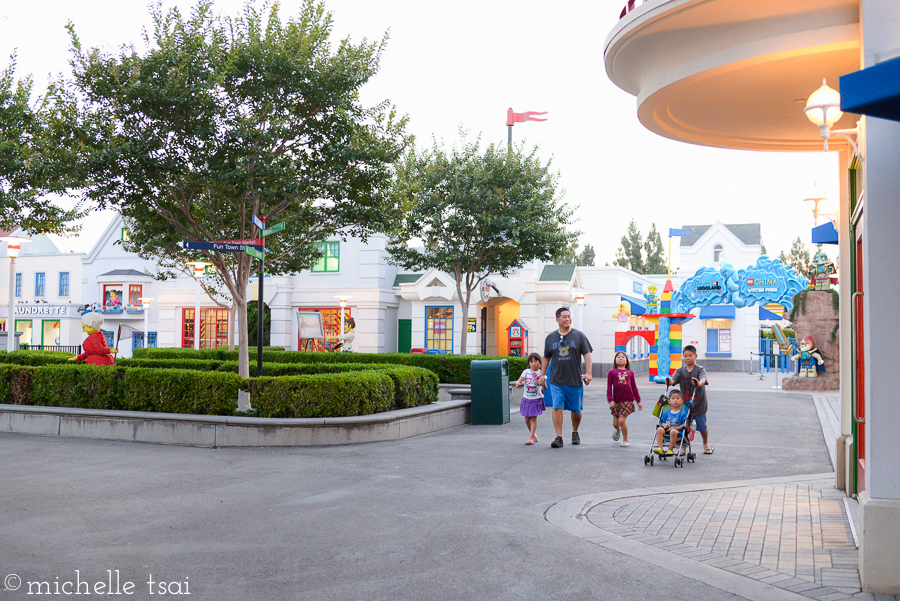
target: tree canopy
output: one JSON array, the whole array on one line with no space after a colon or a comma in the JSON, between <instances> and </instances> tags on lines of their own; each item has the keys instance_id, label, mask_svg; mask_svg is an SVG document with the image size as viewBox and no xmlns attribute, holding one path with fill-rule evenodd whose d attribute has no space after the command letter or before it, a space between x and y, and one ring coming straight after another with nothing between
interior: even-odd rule
<instances>
[{"instance_id":1,"label":"tree canopy","mask_svg":"<svg viewBox=\"0 0 900 601\"><path fill-rule=\"evenodd\" d=\"M79 205L69 211L55 204L55 194L64 194L73 182L63 173L52 170L53 162L49 160L55 151L57 141L46 135L46 106L42 98L32 105L31 99L33 84L30 76L20 80L15 79L16 57L13 53L7 67L0 72L0 229L9 230L18 225L32 233L62 233L78 229L66 223L83 214Z\"/></svg>"},{"instance_id":2,"label":"tree canopy","mask_svg":"<svg viewBox=\"0 0 900 601\"><path fill-rule=\"evenodd\" d=\"M395 191L405 211L389 244L390 261L409 270L434 268L454 276L464 318L455 322L461 324L461 355L466 353L467 330L465 325L472 292L491 273L503 274L532 260L551 260L579 234L566 230L572 222L573 209L560 200L557 191L558 175L550 171L550 163L543 164L538 157L537 148L509 147L505 144L490 144L482 151L480 140L468 141L464 136L459 146L447 151L436 140L431 148L419 153L410 151L398 165Z\"/></svg>"},{"instance_id":3,"label":"tree canopy","mask_svg":"<svg viewBox=\"0 0 900 601\"><path fill-rule=\"evenodd\" d=\"M653 223L645 241L633 218L629 223L626 234L622 236L615 260L612 264L625 267L639 274L660 274L667 273L666 255L660 234Z\"/></svg>"},{"instance_id":4,"label":"tree canopy","mask_svg":"<svg viewBox=\"0 0 900 601\"><path fill-rule=\"evenodd\" d=\"M285 221L285 230L267 239L266 273L293 273L309 267L321 256L317 243L331 237L366 236L390 228L399 214L389 192L392 167L406 148L405 122L386 101L370 108L360 105L359 90L377 71L386 41L352 43L347 39L331 44L332 19L321 4L304 0L298 18L282 21L277 3L261 13L249 2L238 17L214 16L211 0L202 0L186 18L176 9L151 8L153 24L142 53L128 46L115 53L84 49L70 23L74 78L54 99L60 128L66 127L65 115L76 115L77 125L65 133L72 155L69 166L86 180L85 195L100 206L118 208L132 232L127 248L144 257L179 262L200 257L214 265L224 291L237 304L241 375L247 377L247 285L256 263L247 254L182 250L180 241L245 240L260 235L250 217L266 217L269 224Z\"/></svg>"}]
</instances>

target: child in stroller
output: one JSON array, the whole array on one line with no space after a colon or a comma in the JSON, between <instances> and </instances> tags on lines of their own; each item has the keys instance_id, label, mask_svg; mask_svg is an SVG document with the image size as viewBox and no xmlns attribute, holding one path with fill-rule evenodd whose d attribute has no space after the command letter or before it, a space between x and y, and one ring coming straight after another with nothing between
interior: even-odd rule
<instances>
[{"instance_id":1,"label":"child in stroller","mask_svg":"<svg viewBox=\"0 0 900 601\"><path fill-rule=\"evenodd\" d=\"M695 462L695 455L691 450L691 441L693 434L691 423L690 405L684 403L680 390L673 390L667 396L663 395L657 404L657 408L661 410L655 438L655 447L651 445L651 451L645 457L645 464L654 465L654 453L664 460L669 456L675 455L674 467L683 467L685 458L690 462ZM668 449L663 448L668 441Z\"/></svg>"}]
</instances>

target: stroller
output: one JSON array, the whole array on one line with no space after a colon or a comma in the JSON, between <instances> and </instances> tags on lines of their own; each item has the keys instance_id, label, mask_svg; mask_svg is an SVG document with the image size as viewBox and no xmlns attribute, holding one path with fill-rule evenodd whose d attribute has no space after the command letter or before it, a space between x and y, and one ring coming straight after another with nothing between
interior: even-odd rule
<instances>
[{"instance_id":1,"label":"stroller","mask_svg":"<svg viewBox=\"0 0 900 601\"><path fill-rule=\"evenodd\" d=\"M674 455L674 467L684 467L684 461L695 462L696 456L691 449L691 443L695 432L693 426L692 403L684 401L689 411L688 416L685 422L687 427L680 439L673 449ZM655 428L650 449L644 460L645 465L654 465L657 455L656 450L657 446L657 429L663 425L661 417L664 411L670 409L667 386L666 393L660 396L652 412L659 419ZM660 453L658 456L661 461L667 460L668 456ZM669 442L669 434L664 434L664 443Z\"/></svg>"}]
</instances>

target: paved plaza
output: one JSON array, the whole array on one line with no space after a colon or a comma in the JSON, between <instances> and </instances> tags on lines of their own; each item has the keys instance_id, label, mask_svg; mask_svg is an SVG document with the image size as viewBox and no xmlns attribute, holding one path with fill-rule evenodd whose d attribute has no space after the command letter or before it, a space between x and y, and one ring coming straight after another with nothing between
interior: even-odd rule
<instances>
[{"instance_id":1,"label":"paved plaza","mask_svg":"<svg viewBox=\"0 0 900 601\"><path fill-rule=\"evenodd\" d=\"M773 390L774 375L762 381L746 374L711 374L709 426L715 453L676 469L670 461L644 466L656 422L649 407L664 388L640 381L646 409L629 418L633 447L623 448L613 441L603 380L587 388L581 446L571 446L566 419L565 447L551 450L552 426L547 412L538 421L539 445L526 446L527 430L517 413L503 426L464 426L411 439L340 447L207 449L0 434L0 578L15 574L23 583L17 591L0 589L0 600L27 599L25 583L85 580L106 582L108 571L135 584L133 598L152 599L148 578L167 583L169 596L188 590L194 599L503 599L642 599L678 596L708 599L894 599L860 592L856 550L843 494L834 490L831 458L822 425L833 428L835 399Z\"/></svg>"}]
</instances>

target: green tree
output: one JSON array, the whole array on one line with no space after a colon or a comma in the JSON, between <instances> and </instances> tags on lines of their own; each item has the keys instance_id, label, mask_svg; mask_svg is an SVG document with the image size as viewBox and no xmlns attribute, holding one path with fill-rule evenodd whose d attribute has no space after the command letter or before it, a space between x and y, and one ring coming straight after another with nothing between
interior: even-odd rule
<instances>
[{"instance_id":1,"label":"green tree","mask_svg":"<svg viewBox=\"0 0 900 601\"><path fill-rule=\"evenodd\" d=\"M57 141L48 137L45 123L47 106L42 98L33 108L30 103L33 84L30 77L15 81L16 54L12 54L9 64L0 74L0 229L10 230L17 226L34 233L64 233L79 229L66 223L84 214L78 205L73 210L65 210L53 203L51 194L65 194L73 184L72 180L51 169L52 162L46 160L48 154L53 154Z\"/></svg>"},{"instance_id":2,"label":"green tree","mask_svg":"<svg viewBox=\"0 0 900 601\"><path fill-rule=\"evenodd\" d=\"M132 229L130 249L145 257L168 257L177 262L201 257L212 263L237 312L240 375L249 376L247 307L249 278L256 272L256 261L243 254L212 251L185 251L178 243L183 240L211 241L256 238L259 234L250 217L265 216L269 225L284 221L287 229L267 239L266 273L292 273L310 267L319 256L316 243L332 236L361 236L390 229L399 214L389 190L393 166L406 147L405 122L386 101L368 109L360 104L359 90L377 71L387 38L375 43L331 40L332 19L321 4L304 0L298 18L282 22L276 3L264 14L248 4L239 17L215 17L211 0L202 0L186 19L175 8L165 13L158 5L151 8L153 24L144 53L128 47L115 54L83 49L71 25L74 79L55 96L58 115L77 114L79 125L65 136L72 154L71 169L89 181L84 194L102 206L118 208ZM243 395L239 408L248 409L248 399Z\"/></svg>"},{"instance_id":3,"label":"green tree","mask_svg":"<svg viewBox=\"0 0 900 601\"><path fill-rule=\"evenodd\" d=\"M667 268L664 249L660 234L656 228L655 223L652 223L651 229L643 245L646 258L643 274L660 274L667 273Z\"/></svg>"},{"instance_id":4,"label":"green tree","mask_svg":"<svg viewBox=\"0 0 900 601\"><path fill-rule=\"evenodd\" d=\"M765 243L761 238L760 247L761 245L761 249L760 251L761 255L767 255L767 252Z\"/></svg>"},{"instance_id":5,"label":"green tree","mask_svg":"<svg viewBox=\"0 0 900 601\"><path fill-rule=\"evenodd\" d=\"M578 234L566 231L574 213L556 194L558 176L539 160L536 148L526 152L524 147L508 148L506 144L491 144L481 151L479 139L469 142L464 135L460 145L449 152L435 141L431 149L420 153L411 152L397 166L396 191L406 209L389 245L390 261L411 270L434 268L454 276L463 319L454 321L461 324L461 354L465 356L467 341L466 319L472 299L472 293L490 273L504 273L533 260L552 260L555 249L568 247Z\"/></svg>"},{"instance_id":6,"label":"green tree","mask_svg":"<svg viewBox=\"0 0 900 601\"><path fill-rule=\"evenodd\" d=\"M797 237L792 244L789 254L785 256L783 250L779 257L783 263L791 266L797 270L801 275L808 276L813 268L813 258L815 253L811 254L808 246L804 244L800 237Z\"/></svg>"},{"instance_id":7,"label":"green tree","mask_svg":"<svg viewBox=\"0 0 900 601\"><path fill-rule=\"evenodd\" d=\"M577 255L575 263L580 266L595 266L596 253L591 244L586 244L581 253Z\"/></svg>"},{"instance_id":8,"label":"green tree","mask_svg":"<svg viewBox=\"0 0 900 601\"><path fill-rule=\"evenodd\" d=\"M621 239L620 245L614 263L612 264L625 267L637 273L644 273L644 263L642 255L642 237L636 222L633 218L629 224L627 232Z\"/></svg>"},{"instance_id":9,"label":"green tree","mask_svg":"<svg viewBox=\"0 0 900 601\"><path fill-rule=\"evenodd\" d=\"M249 339L251 344L256 345L258 338L258 301L249 301L247 306ZM263 319L263 346L270 346L270 336L271 310L269 306L263 303L264 310Z\"/></svg>"}]
</instances>

